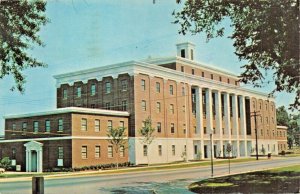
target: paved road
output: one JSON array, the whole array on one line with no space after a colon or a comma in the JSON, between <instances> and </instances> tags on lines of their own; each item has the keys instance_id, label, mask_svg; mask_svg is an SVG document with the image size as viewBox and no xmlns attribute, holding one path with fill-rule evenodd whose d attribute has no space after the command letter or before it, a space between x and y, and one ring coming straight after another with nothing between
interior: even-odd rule
<instances>
[{"instance_id":1,"label":"paved road","mask_svg":"<svg viewBox=\"0 0 300 194\"><path fill-rule=\"evenodd\" d=\"M208 167L199 167L182 169L145 172L126 173L122 174L108 175L100 175L51 179L46 179L45 184L45 194L61 194L76 193L80 194L82 193L86 194L95 193L170 193L174 194L179 193L190 193L186 187L191 183L206 178L210 177L211 173L209 165ZM252 170L256 170L277 167L295 164L300 164L300 157L291 157L291 158L268 160L262 160L257 162L241 163L232 164L231 173L238 173ZM17 194L22 194L31 193L31 181L24 181L22 182L4 182L0 183L0 194L6 194L10 193ZM221 165L214 168L216 176L223 175L228 173L228 165Z\"/></svg>"}]
</instances>

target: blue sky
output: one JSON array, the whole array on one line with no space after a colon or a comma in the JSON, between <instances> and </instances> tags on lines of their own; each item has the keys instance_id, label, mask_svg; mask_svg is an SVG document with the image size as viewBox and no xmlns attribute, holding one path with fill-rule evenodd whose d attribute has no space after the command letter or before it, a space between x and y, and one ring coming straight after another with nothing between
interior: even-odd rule
<instances>
[{"instance_id":1,"label":"blue sky","mask_svg":"<svg viewBox=\"0 0 300 194\"><path fill-rule=\"evenodd\" d=\"M237 74L241 72L240 66L244 63L239 61L233 53L234 49L232 45L233 41L225 37L229 35L230 30L228 21L223 23L228 27L224 38L216 38L207 43L204 35L200 34L194 36L188 35L184 36L178 34L179 26L171 23L175 20L171 14L173 10L180 10L181 6L175 3L175 0L157 0L155 5L152 0L73 0L53 0L48 2L46 15L52 21L42 28L40 35L46 46L35 48L29 52L42 61L48 64L48 68L41 68L29 69L24 72L27 78L26 90L24 95L9 90L13 83L12 77L6 77L0 81L0 134L4 127L4 120L2 116L6 115L55 109L56 105L56 91L55 82L53 75L57 74L132 60L137 60L152 57L175 56L176 52L175 44L180 42L189 41L196 44L196 60L204 62ZM277 106L292 104L293 95L282 93L276 95L276 102ZM272 87L272 83L258 90L266 92L270 92Z\"/></svg>"}]
</instances>

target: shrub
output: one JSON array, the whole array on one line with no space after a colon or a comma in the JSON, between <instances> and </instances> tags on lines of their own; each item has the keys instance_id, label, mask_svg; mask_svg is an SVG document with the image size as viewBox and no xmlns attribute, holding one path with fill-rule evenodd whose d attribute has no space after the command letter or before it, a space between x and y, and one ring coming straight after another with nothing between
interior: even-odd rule
<instances>
[{"instance_id":1,"label":"shrub","mask_svg":"<svg viewBox=\"0 0 300 194\"><path fill-rule=\"evenodd\" d=\"M11 159L10 161L9 157L4 157L0 162L0 167L5 169L6 170L12 169L11 168Z\"/></svg>"}]
</instances>

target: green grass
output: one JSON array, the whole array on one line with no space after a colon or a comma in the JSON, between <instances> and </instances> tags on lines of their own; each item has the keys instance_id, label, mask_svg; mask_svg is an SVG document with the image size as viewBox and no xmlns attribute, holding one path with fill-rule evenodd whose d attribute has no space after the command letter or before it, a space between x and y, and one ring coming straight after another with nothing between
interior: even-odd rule
<instances>
[{"instance_id":1,"label":"green grass","mask_svg":"<svg viewBox=\"0 0 300 194\"><path fill-rule=\"evenodd\" d=\"M271 172L285 172L289 171L296 172L300 172L300 165L294 165L296 166L291 166L279 168L273 169L269 171Z\"/></svg>"},{"instance_id":2,"label":"green grass","mask_svg":"<svg viewBox=\"0 0 300 194\"><path fill-rule=\"evenodd\" d=\"M230 183L217 183L211 182L213 183L206 183L202 184L205 185L207 187L225 187L234 186L234 184Z\"/></svg>"}]
</instances>

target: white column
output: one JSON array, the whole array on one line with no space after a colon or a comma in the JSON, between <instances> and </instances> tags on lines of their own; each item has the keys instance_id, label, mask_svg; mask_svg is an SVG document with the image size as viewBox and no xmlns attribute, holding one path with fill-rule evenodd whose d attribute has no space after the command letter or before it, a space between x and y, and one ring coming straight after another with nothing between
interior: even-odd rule
<instances>
[{"instance_id":1,"label":"white column","mask_svg":"<svg viewBox=\"0 0 300 194\"><path fill-rule=\"evenodd\" d=\"M222 114L221 109L222 105L221 100L221 95L220 91L216 91L215 94L215 101L216 105L215 103L216 111L216 129L217 129L220 140L221 140L223 135L222 130Z\"/></svg>"},{"instance_id":2,"label":"white column","mask_svg":"<svg viewBox=\"0 0 300 194\"><path fill-rule=\"evenodd\" d=\"M228 93L224 93L224 114L225 130L225 134L228 135L229 138L228 139L229 141L231 136L230 133L231 135L230 129L231 131L230 120L230 108L229 95ZM230 140L229 142L231 143Z\"/></svg>"},{"instance_id":3,"label":"white column","mask_svg":"<svg viewBox=\"0 0 300 194\"><path fill-rule=\"evenodd\" d=\"M32 158L31 154L31 150L29 150L28 153L28 172L31 172L31 156Z\"/></svg>"},{"instance_id":4,"label":"white column","mask_svg":"<svg viewBox=\"0 0 300 194\"><path fill-rule=\"evenodd\" d=\"M236 135L238 140L238 133L239 135L238 130L238 109L237 96L238 95L234 94L232 96L232 104L233 118L232 120L233 124L232 122L233 128L233 135Z\"/></svg>"},{"instance_id":5,"label":"white column","mask_svg":"<svg viewBox=\"0 0 300 194\"><path fill-rule=\"evenodd\" d=\"M42 150L43 149L37 151L38 156L37 154L38 160L38 166L37 171L39 172L43 172L43 157Z\"/></svg>"},{"instance_id":6,"label":"white column","mask_svg":"<svg viewBox=\"0 0 300 194\"><path fill-rule=\"evenodd\" d=\"M202 140L203 136L203 115L202 98L202 90L199 86L197 89L196 87L196 119L197 127L196 125L197 134L201 133L200 134L200 137Z\"/></svg>"},{"instance_id":7,"label":"white column","mask_svg":"<svg viewBox=\"0 0 300 194\"><path fill-rule=\"evenodd\" d=\"M240 130L241 134L243 137L244 139L246 136L246 121L245 106L245 100L244 96L239 96L240 112Z\"/></svg>"},{"instance_id":8,"label":"white column","mask_svg":"<svg viewBox=\"0 0 300 194\"><path fill-rule=\"evenodd\" d=\"M26 150L26 172L29 172L29 152L30 151Z\"/></svg>"},{"instance_id":9,"label":"white column","mask_svg":"<svg viewBox=\"0 0 300 194\"><path fill-rule=\"evenodd\" d=\"M205 91L206 103L206 113L207 129L209 133L212 133L213 127L213 122L212 105L212 93L211 89L207 88Z\"/></svg>"}]
</instances>

